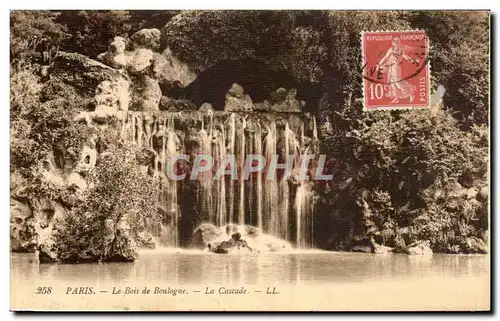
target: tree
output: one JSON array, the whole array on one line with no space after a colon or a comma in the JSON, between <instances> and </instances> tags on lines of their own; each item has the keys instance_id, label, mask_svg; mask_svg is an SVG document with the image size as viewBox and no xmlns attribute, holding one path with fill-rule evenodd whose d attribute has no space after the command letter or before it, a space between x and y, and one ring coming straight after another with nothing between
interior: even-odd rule
<instances>
[{"instance_id":1,"label":"tree","mask_svg":"<svg viewBox=\"0 0 500 321\"><path fill-rule=\"evenodd\" d=\"M425 29L430 40L432 49L430 53L431 57L431 65L435 83L444 85L447 91L444 99L446 106L452 109L465 128L469 128L474 124L488 124L489 97L487 88L489 87L489 13L473 11L422 11L409 14L409 20L414 27Z\"/></svg>"},{"instance_id":2,"label":"tree","mask_svg":"<svg viewBox=\"0 0 500 321\"><path fill-rule=\"evenodd\" d=\"M469 251L481 251L466 244L481 237L485 227L477 222L484 221L484 208L487 197L478 194L487 186L488 150L487 128L477 126L473 131L465 132L459 128L456 121L447 111L441 110L436 115L421 111L406 111L387 113L363 113L356 122L352 122L347 113L339 115L340 123L347 121L351 127L344 135L338 135L332 130L323 133L328 154L337 159L336 174L336 183L328 188L322 199L329 200L329 205L347 212L358 212L354 230L361 234L378 236L378 240L394 247L397 238L403 239L407 245L418 240L429 240L433 249L440 252ZM352 232L340 233L341 238L356 236ZM346 219L352 219L351 213L347 213ZM342 220L342 212L335 218Z\"/></svg>"},{"instance_id":3,"label":"tree","mask_svg":"<svg viewBox=\"0 0 500 321\"><path fill-rule=\"evenodd\" d=\"M59 47L68 36L66 27L55 21L58 15L57 13L46 11L12 10L10 16L10 58L11 64L16 65L20 63L36 62L48 64L55 55Z\"/></svg>"},{"instance_id":4,"label":"tree","mask_svg":"<svg viewBox=\"0 0 500 321\"><path fill-rule=\"evenodd\" d=\"M136 243L138 233L144 229L146 224L159 220L157 209L158 201L157 181L141 171L137 162L135 150L125 145L117 138L104 155L90 174L88 180L90 188L85 192L83 203L62 219L55 237L57 248L57 255L60 260L68 262L85 261L132 261L137 258ZM113 135L106 131L103 135Z\"/></svg>"},{"instance_id":5,"label":"tree","mask_svg":"<svg viewBox=\"0 0 500 321\"><path fill-rule=\"evenodd\" d=\"M67 27L68 31L71 36L64 42L63 50L69 52L77 52L88 56L94 60L100 53L107 51L109 45L115 36L121 36L126 37L129 32L129 26L127 23L130 18L129 11L109 10L92 10L84 11L68 10L61 12L56 21L61 24Z\"/></svg>"},{"instance_id":6,"label":"tree","mask_svg":"<svg viewBox=\"0 0 500 321\"><path fill-rule=\"evenodd\" d=\"M80 100L71 95L64 97L64 93L59 92L56 96L48 96L44 102L40 101L43 87L39 77L34 74L32 69L25 68L19 71L13 71L11 75L11 94L10 98L11 134L11 171L19 171L25 176L32 177L43 160L51 153L60 153L63 159L74 161L78 160L84 144L90 137L92 133L92 129L81 123L74 123L75 111L81 109Z\"/></svg>"}]
</instances>

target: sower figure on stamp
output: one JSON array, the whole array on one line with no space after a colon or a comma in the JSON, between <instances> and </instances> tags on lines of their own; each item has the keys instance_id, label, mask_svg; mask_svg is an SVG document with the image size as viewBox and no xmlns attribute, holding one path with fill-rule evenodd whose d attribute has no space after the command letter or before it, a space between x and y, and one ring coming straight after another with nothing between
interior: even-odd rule
<instances>
[{"instance_id":1,"label":"sower figure on stamp","mask_svg":"<svg viewBox=\"0 0 500 321\"><path fill-rule=\"evenodd\" d=\"M398 37L392 39L392 45L377 65L377 71L380 69L383 73L386 69L386 79L389 89L387 97L394 99L389 103L398 103L400 98L401 99L409 98L409 102L413 102L416 89L416 87L407 81L402 79L401 64L403 58L418 66L419 61L410 57L407 52L407 46L401 45L400 40ZM385 68L381 68L382 65Z\"/></svg>"}]
</instances>

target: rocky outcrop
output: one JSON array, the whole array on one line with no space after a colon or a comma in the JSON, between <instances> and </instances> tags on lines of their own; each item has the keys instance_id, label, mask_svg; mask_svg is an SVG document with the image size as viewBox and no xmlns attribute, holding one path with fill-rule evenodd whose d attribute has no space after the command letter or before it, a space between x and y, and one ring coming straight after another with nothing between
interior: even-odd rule
<instances>
[{"instance_id":1,"label":"rocky outcrop","mask_svg":"<svg viewBox=\"0 0 500 321\"><path fill-rule=\"evenodd\" d=\"M51 239L47 239L37 247L37 249L38 259L40 263L53 263L58 261L55 242Z\"/></svg>"},{"instance_id":2,"label":"rocky outcrop","mask_svg":"<svg viewBox=\"0 0 500 321\"><path fill-rule=\"evenodd\" d=\"M198 110L199 111L203 113L213 114L214 112L214 110L211 104L209 103L203 103Z\"/></svg>"},{"instance_id":3,"label":"rocky outcrop","mask_svg":"<svg viewBox=\"0 0 500 321\"><path fill-rule=\"evenodd\" d=\"M127 57L125 53L126 43L125 39L122 37L115 37L113 41L109 46L107 52L98 55L97 59L103 62L107 65L113 68L117 69L121 69L126 67L127 63Z\"/></svg>"},{"instance_id":4,"label":"rocky outcrop","mask_svg":"<svg viewBox=\"0 0 500 321\"><path fill-rule=\"evenodd\" d=\"M30 207L28 202L19 200L11 197L10 208L10 218L11 216L10 233L11 249L16 252L23 251L33 251L36 245L34 221Z\"/></svg>"},{"instance_id":5,"label":"rocky outcrop","mask_svg":"<svg viewBox=\"0 0 500 321\"><path fill-rule=\"evenodd\" d=\"M152 78L147 75L142 75L134 81L133 96L133 109L141 111L155 111L159 110L160 101L162 97L161 90L157 80Z\"/></svg>"},{"instance_id":6,"label":"rocky outcrop","mask_svg":"<svg viewBox=\"0 0 500 321\"><path fill-rule=\"evenodd\" d=\"M225 97L225 111L234 112L243 111L248 112L253 111L253 102L249 95L244 94L244 89L238 84L234 83L227 93Z\"/></svg>"},{"instance_id":7,"label":"rocky outcrop","mask_svg":"<svg viewBox=\"0 0 500 321\"><path fill-rule=\"evenodd\" d=\"M298 113L302 112L302 107L301 103L296 99L297 91L295 88L288 90L284 88L278 88L271 96L269 110L275 112L298 112Z\"/></svg>"},{"instance_id":8,"label":"rocky outcrop","mask_svg":"<svg viewBox=\"0 0 500 321\"><path fill-rule=\"evenodd\" d=\"M97 155L95 144L92 140L84 145L80 160L73 162L65 161L63 156L49 153L47 158L43 161L35 177L45 189L34 191L29 188L32 183L17 173L11 174L11 247L13 251L33 251L38 250L41 256L40 261L49 261L54 259L54 246L52 238L57 226L56 220L63 218L71 207L81 198L82 194L87 188L87 182L84 176L95 166Z\"/></svg>"},{"instance_id":9,"label":"rocky outcrop","mask_svg":"<svg viewBox=\"0 0 500 321\"><path fill-rule=\"evenodd\" d=\"M234 250L241 250L253 252L271 252L288 250L292 248L291 244L285 241L261 232L258 228L250 225L227 224L226 226L218 227L208 223L204 223L194 230L191 246L202 249L208 249L213 252L220 253L228 253ZM236 240L231 236L236 235ZM235 242L241 240L245 242Z\"/></svg>"},{"instance_id":10,"label":"rocky outcrop","mask_svg":"<svg viewBox=\"0 0 500 321\"><path fill-rule=\"evenodd\" d=\"M102 82L97 86L95 94L95 116L104 118L115 115L117 111L127 111L129 107L129 102L130 98L129 93L129 82L122 78L111 80L107 80Z\"/></svg>"},{"instance_id":11,"label":"rocky outcrop","mask_svg":"<svg viewBox=\"0 0 500 321\"><path fill-rule=\"evenodd\" d=\"M254 109L255 111L264 112L269 112L270 108L270 106L268 100L264 100L263 102L259 103L255 103L254 105Z\"/></svg>"},{"instance_id":12,"label":"rocky outcrop","mask_svg":"<svg viewBox=\"0 0 500 321\"><path fill-rule=\"evenodd\" d=\"M212 243L208 244L208 248L211 252L219 254L227 254L233 252L242 250L243 251L253 252L253 249L249 247L248 243L243 239L241 237L241 233L237 232L232 234L230 239L227 241L223 241L219 243Z\"/></svg>"},{"instance_id":13,"label":"rocky outcrop","mask_svg":"<svg viewBox=\"0 0 500 321\"><path fill-rule=\"evenodd\" d=\"M125 218L123 218L115 225L114 238L110 245L106 255L103 259L104 261L123 262L132 262L138 258L137 245L133 238L131 237L130 232L130 227L127 222Z\"/></svg>"},{"instance_id":14,"label":"rocky outcrop","mask_svg":"<svg viewBox=\"0 0 500 321\"><path fill-rule=\"evenodd\" d=\"M372 253L377 254L386 254L391 253L395 250L391 247L386 246L384 245L377 244L373 237L370 240Z\"/></svg>"},{"instance_id":15,"label":"rocky outcrop","mask_svg":"<svg viewBox=\"0 0 500 321\"><path fill-rule=\"evenodd\" d=\"M405 252L410 255L431 255L433 254L432 250L429 245L429 242L420 242L409 245Z\"/></svg>"},{"instance_id":16,"label":"rocky outcrop","mask_svg":"<svg viewBox=\"0 0 500 321\"><path fill-rule=\"evenodd\" d=\"M52 78L56 78L66 85L74 89L78 94L87 99L94 98L96 89L100 83L104 81L117 82L121 80L127 81L128 77L123 71L116 69L77 53L71 53L59 52L55 58L54 63L49 72Z\"/></svg>"},{"instance_id":17,"label":"rocky outcrop","mask_svg":"<svg viewBox=\"0 0 500 321\"><path fill-rule=\"evenodd\" d=\"M468 237L466 240L466 249L464 249L466 253L472 253L487 254L488 252L488 243L483 240L479 238L475 237Z\"/></svg>"},{"instance_id":18,"label":"rocky outcrop","mask_svg":"<svg viewBox=\"0 0 500 321\"><path fill-rule=\"evenodd\" d=\"M221 229L213 225L208 223L204 223L199 226L194 230L191 243L191 246L196 248L205 249L210 244L222 240L224 234Z\"/></svg>"},{"instance_id":19,"label":"rocky outcrop","mask_svg":"<svg viewBox=\"0 0 500 321\"><path fill-rule=\"evenodd\" d=\"M142 48L138 48L131 52L127 53L126 70L127 68L128 73L132 75L136 75L145 73L150 70L148 68L153 64L154 58L153 52L149 49Z\"/></svg>"},{"instance_id":20,"label":"rocky outcrop","mask_svg":"<svg viewBox=\"0 0 500 321\"><path fill-rule=\"evenodd\" d=\"M130 262L135 261L138 257L138 245L131 233L127 219L124 217L115 223L112 219L106 219L102 224L102 236L98 240L87 235L87 239L83 240L85 246L80 246L73 244L74 240L70 240L64 241L56 247L51 245L52 238L38 247L40 255L40 262L42 262L42 254L47 262L54 261L68 263L101 262ZM66 234L63 238L72 236Z\"/></svg>"},{"instance_id":21,"label":"rocky outcrop","mask_svg":"<svg viewBox=\"0 0 500 321\"><path fill-rule=\"evenodd\" d=\"M130 38L133 48L145 48L153 50L158 50L160 45L161 30L154 28L149 29L142 29L133 34Z\"/></svg>"},{"instance_id":22,"label":"rocky outcrop","mask_svg":"<svg viewBox=\"0 0 500 321\"><path fill-rule=\"evenodd\" d=\"M194 81L197 77L197 73L192 70L189 64L183 62L176 57L169 48L166 48L161 54L155 53L153 68L153 72L161 84L166 84L173 86L174 82L178 81L182 87L186 87Z\"/></svg>"}]
</instances>

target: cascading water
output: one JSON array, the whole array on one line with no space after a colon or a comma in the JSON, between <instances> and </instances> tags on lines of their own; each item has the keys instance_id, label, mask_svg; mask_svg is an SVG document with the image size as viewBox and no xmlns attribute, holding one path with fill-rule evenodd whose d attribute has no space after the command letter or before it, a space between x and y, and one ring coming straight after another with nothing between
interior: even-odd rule
<instances>
[{"instance_id":1,"label":"cascading water","mask_svg":"<svg viewBox=\"0 0 500 321\"><path fill-rule=\"evenodd\" d=\"M220 226L231 223L255 225L265 233L294 243L297 247L304 248L312 247L314 200L314 183L295 178L302 164L300 156L317 153L317 131L315 118L308 115L290 115L286 116L270 114L245 114L222 112L209 113L195 112L165 112L157 113L129 112L123 123L122 134L125 139L150 150L154 156L154 162L149 167L151 172L160 177L159 191L161 208L165 217L160 228L153 229L161 245L173 247L190 245L181 243L182 234L188 235L193 232L193 227L205 222ZM211 155L214 161L214 170L199 173L195 182L196 194L185 190L188 182L171 180L167 176L168 161L173 155L186 154L191 156L190 164L194 159L193 155ZM264 155L267 162L266 168L260 173L252 173L247 181L243 180L242 169L248 154ZM213 179L220 164L229 155L233 155L237 163L238 176L235 181L229 174L219 179ZM290 177L285 177L284 170L278 170L273 179L268 179L269 164L274 154L280 164L286 163L288 154L292 156L294 166ZM182 203L191 202L194 194L196 199L195 212L181 213ZM191 177L187 171L186 181Z\"/></svg>"}]
</instances>

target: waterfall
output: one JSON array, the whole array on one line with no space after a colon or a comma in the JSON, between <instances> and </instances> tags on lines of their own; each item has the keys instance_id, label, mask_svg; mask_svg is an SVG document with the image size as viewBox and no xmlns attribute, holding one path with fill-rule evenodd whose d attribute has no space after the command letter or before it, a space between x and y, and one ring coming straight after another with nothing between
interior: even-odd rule
<instances>
[{"instance_id":1,"label":"waterfall","mask_svg":"<svg viewBox=\"0 0 500 321\"><path fill-rule=\"evenodd\" d=\"M235 155L236 130L236 114L232 113L230 116L229 121L229 133L230 137L229 146L229 155ZM229 222L232 223L234 222L234 182L231 178L229 181Z\"/></svg>"},{"instance_id":2,"label":"waterfall","mask_svg":"<svg viewBox=\"0 0 500 321\"><path fill-rule=\"evenodd\" d=\"M213 222L215 221L214 209L212 199L213 175L212 170L199 173L197 179L199 184L198 195L199 202L201 203L201 217L208 221ZM212 156L212 139L209 134L205 129L204 119L204 115L200 115L201 127L200 131L198 133L200 144L199 148L197 151L197 155L208 155ZM210 120L209 128L212 127L212 123ZM204 163L200 165L206 165Z\"/></svg>"},{"instance_id":3,"label":"waterfall","mask_svg":"<svg viewBox=\"0 0 500 321\"><path fill-rule=\"evenodd\" d=\"M244 206L245 196L245 183L243 180L243 176L241 173L245 161L246 155L246 141L245 137L246 121L246 116L242 120L242 125L240 135L240 145L239 162L240 166L238 166L239 172L239 185L240 193L239 197L238 220L238 224L245 224L245 210Z\"/></svg>"},{"instance_id":4,"label":"waterfall","mask_svg":"<svg viewBox=\"0 0 500 321\"><path fill-rule=\"evenodd\" d=\"M216 226L225 226L228 222L227 215L226 192L226 181L223 177L215 182L215 194L214 194L216 205L216 210L217 216L215 222ZM219 166L222 160L226 158L227 154L226 139L226 131L224 126L220 124L219 128L220 132L215 130L213 138L215 146L213 156L214 156L215 166Z\"/></svg>"},{"instance_id":5,"label":"waterfall","mask_svg":"<svg viewBox=\"0 0 500 321\"><path fill-rule=\"evenodd\" d=\"M268 179L267 173L263 173L267 177L263 177L264 181L264 187L263 192L265 193L263 209L264 213L264 221L263 228L264 232L273 235L279 235L278 208L278 195L277 172L273 180ZM274 122L269 126L267 128L267 135L265 139L265 146L264 155L268 164L271 160L273 155L277 155L277 130L276 123Z\"/></svg>"},{"instance_id":6,"label":"waterfall","mask_svg":"<svg viewBox=\"0 0 500 321\"><path fill-rule=\"evenodd\" d=\"M183 245L181 239L188 239L194 227L202 223L211 223L221 227L231 223L255 225L265 233L294 243L297 247L306 248L313 246L314 183L297 179L302 163L301 156L317 153L318 138L316 120L308 115L243 114L223 112L208 113L188 112L163 112L157 113L129 112L123 121L121 132L124 139L150 151L154 160L149 166L149 173L159 176L159 201L163 219L161 225L150 228L162 246L176 247ZM214 162L213 170L198 173L196 181L189 182L190 170L177 164L173 170L178 174L187 173L185 182L168 179L167 165L171 157L179 154L188 154L191 158L189 163L193 163L195 155L211 155ZM243 180L242 170L248 154L263 155L267 162L265 169L259 173L251 173L248 181ZM234 181L229 175L214 180L215 173L224 159L230 155L235 157L238 175ZM284 177L283 170L278 170L273 179L268 179L269 165L274 154L280 164L286 163L288 154L293 157L293 169L290 177ZM187 204L195 210L182 213Z\"/></svg>"},{"instance_id":7,"label":"waterfall","mask_svg":"<svg viewBox=\"0 0 500 321\"><path fill-rule=\"evenodd\" d=\"M262 193L263 189L262 184L262 180L263 178L261 173L256 176L256 185L257 191L256 189L257 198L256 202L257 214L257 226L261 231L263 228L262 205ZM262 130L260 122L257 125L254 139L255 141L255 146L254 151L256 155L262 155Z\"/></svg>"}]
</instances>

